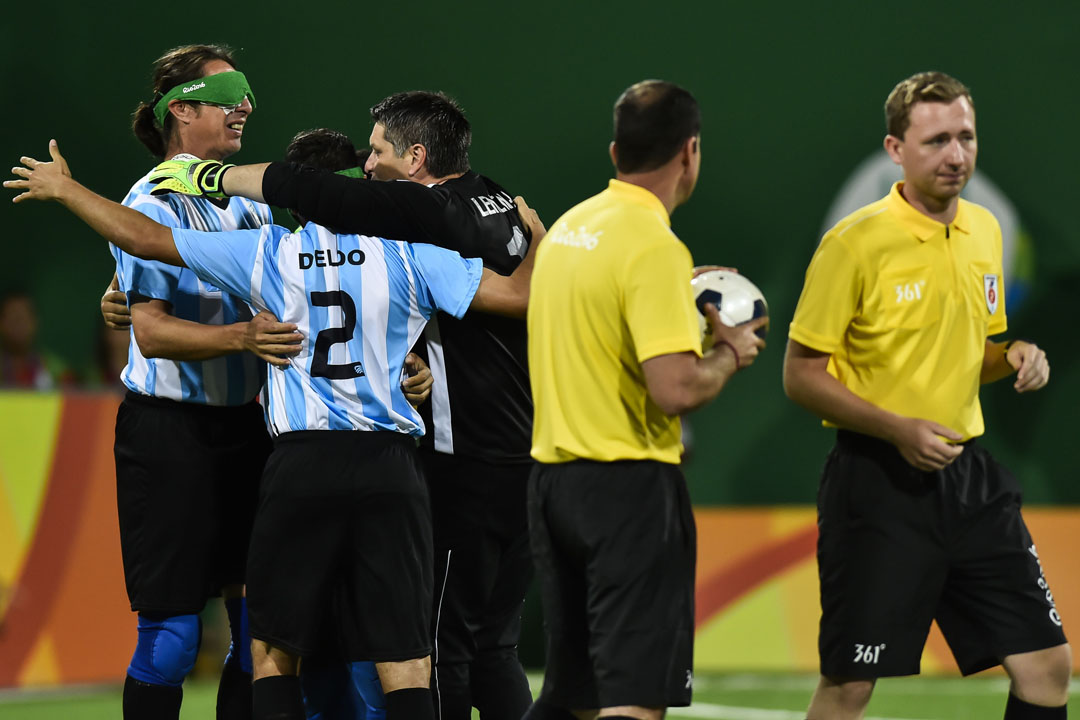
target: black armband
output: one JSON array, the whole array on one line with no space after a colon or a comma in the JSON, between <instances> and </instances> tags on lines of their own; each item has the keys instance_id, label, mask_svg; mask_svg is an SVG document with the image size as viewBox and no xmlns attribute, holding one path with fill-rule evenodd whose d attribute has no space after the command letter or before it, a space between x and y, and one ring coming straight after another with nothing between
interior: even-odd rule
<instances>
[{"instance_id":1,"label":"black armband","mask_svg":"<svg viewBox=\"0 0 1080 720\"><path fill-rule=\"evenodd\" d=\"M1006 342L1003 349L1003 356L1007 365L1015 371L1019 369L1015 367L1009 362L1008 355L1010 348L1019 340L1015 339L1011 339Z\"/></svg>"}]
</instances>

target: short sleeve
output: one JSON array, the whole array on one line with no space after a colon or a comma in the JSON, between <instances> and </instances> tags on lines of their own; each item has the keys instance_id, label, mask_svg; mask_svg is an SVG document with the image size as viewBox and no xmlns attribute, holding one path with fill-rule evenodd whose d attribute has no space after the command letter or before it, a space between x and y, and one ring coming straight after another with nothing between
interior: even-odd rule
<instances>
[{"instance_id":1,"label":"short sleeve","mask_svg":"<svg viewBox=\"0 0 1080 720\"><path fill-rule=\"evenodd\" d=\"M423 305L425 300L436 308L457 318L461 318L469 307L480 283L483 269L482 261L474 258L468 259L464 258L456 252L447 250L429 244L412 244L407 246L421 277L422 283L418 283L418 297Z\"/></svg>"},{"instance_id":2,"label":"short sleeve","mask_svg":"<svg viewBox=\"0 0 1080 720\"><path fill-rule=\"evenodd\" d=\"M171 231L178 251L187 266L202 280L219 287L245 302L252 302L252 279L258 265L266 268L267 262L263 255L264 239L269 233L269 225L263 228L220 232L205 232L175 228ZM271 257L270 268L277 267Z\"/></svg>"},{"instance_id":3,"label":"short sleeve","mask_svg":"<svg viewBox=\"0 0 1080 720\"><path fill-rule=\"evenodd\" d=\"M1000 227L995 220L995 265L994 270L1000 279L998 292L1001 298L1005 298L1006 279L1004 275L1002 261L1002 237ZM990 318L987 331L989 337L1003 333L1007 330L1006 302L998 302L994 312Z\"/></svg>"},{"instance_id":4,"label":"short sleeve","mask_svg":"<svg viewBox=\"0 0 1080 720\"><path fill-rule=\"evenodd\" d=\"M861 275L857 260L841 237L829 234L825 236L815 253L807 271L803 288L789 330L789 338L805 346L824 353L833 353L839 346L858 310L861 296Z\"/></svg>"},{"instance_id":5,"label":"short sleeve","mask_svg":"<svg viewBox=\"0 0 1080 720\"><path fill-rule=\"evenodd\" d=\"M120 276L123 280L123 290L129 294L173 303L178 290L181 268L154 261L139 259L116 250L115 254L120 270ZM129 207L162 225L169 227L179 227L180 220L172 210L149 196L135 196Z\"/></svg>"},{"instance_id":6,"label":"short sleeve","mask_svg":"<svg viewBox=\"0 0 1080 720\"><path fill-rule=\"evenodd\" d=\"M697 310L694 303L691 285L693 263L689 252L684 245L672 236L670 241L651 246L634 256L626 265L620 283L622 290L624 316L634 343L636 356L639 362L662 355L690 351L700 356L702 352L702 340Z\"/></svg>"}]
</instances>

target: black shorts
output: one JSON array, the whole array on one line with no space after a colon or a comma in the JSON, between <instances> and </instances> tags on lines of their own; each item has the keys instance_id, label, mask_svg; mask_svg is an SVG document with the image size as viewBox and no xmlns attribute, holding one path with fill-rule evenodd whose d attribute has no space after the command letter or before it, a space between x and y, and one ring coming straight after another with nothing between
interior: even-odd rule
<instances>
[{"instance_id":1,"label":"black shorts","mask_svg":"<svg viewBox=\"0 0 1080 720\"><path fill-rule=\"evenodd\" d=\"M300 657L323 654L351 661L393 662L424 657L430 654L429 632L432 590L432 555L431 522L427 492L416 457L415 441L411 437L394 432L304 431L279 435L266 467L250 546L247 597L251 636ZM341 641L338 647L327 647L327 637Z\"/></svg>"},{"instance_id":2,"label":"black shorts","mask_svg":"<svg viewBox=\"0 0 1080 720\"><path fill-rule=\"evenodd\" d=\"M961 456L940 472L924 473L909 465L889 442L842 430L824 468L818 500L819 526L818 556L822 611L819 644L822 674L832 677L869 678L916 674L932 619L936 619L964 675L997 665L1007 655L1044 649L1067 642L1030 535L1021 516L1021 491L1014 477L977 444L968 442Z\"/></svg>"},{"instance_id":3,"label":"black shorts","mask_svg":"<svg viewBox=\"0 0 1080 720\"><path fill-rule=\"evenodd\" d=\"M246 555L263 467L272 447L258 403L235 407L220 407L158 399L129 392L118 409L114 450L117 480L117 498L121 545L127 591L132 610L148 614L166 616L198 613L225 585L244 582Z\"/></svg>"},{"instance_id":4,"label":"black shorts","mask_svg":"<svg viewBox=\"0 0 1080 720\"><path fill-rule=\"evenodd\" d=\"M432 634L436 645L436 664L472 663L478 653L516 648L520 634L522 605L533 575L526 509L526 492L532 464L497 464L423 449L419 450L430 493L434 531L435 587Z\"/></svg>"},{"instance_id":5,"label":"black shorts","mask_svg":"<svg viewBox=\"0 0 1080 720\"><path fill-rule=\"evenodd\" d=\"M528 506L532 550L541 588L547 640L547 665L541 698L563 709L576 710L628 705L660 707L689 705L691 699L696 547L696 530L685 482L678 466L651 461L577 462L537 465L530 480Z\"/></svg>"}]
</instances>

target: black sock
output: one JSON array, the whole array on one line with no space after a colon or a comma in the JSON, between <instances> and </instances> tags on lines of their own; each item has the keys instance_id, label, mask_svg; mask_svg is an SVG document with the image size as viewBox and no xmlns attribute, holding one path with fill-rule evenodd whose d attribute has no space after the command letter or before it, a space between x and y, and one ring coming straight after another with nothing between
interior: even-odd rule
<instances>
[{"instance_id":1,"label":"black sock","mask_svg":"<svg viewBox=\"0 0 1080 720\"><path fill-rule=\"evenodd\" d=\"M182 688L144 683L127 675L123 691L122 711L124 720L169 720L178 718L182 701Z\"/></svg>"},{"instance_id":2,"label":"black sock","mask_svg":"<svg viewBox=\"0 0 1080 720\"><path fill-rule=\"evenodd\" d=\"M532 704L532 696L526 674L518 658L516 648L507 648L497 651L481 651L471 665L470 672L470 680L472 701L479 711L481 720L491 720L495 718L521 718Z\"/></svg>"},{"instance_id":3,"label":"black sock","mask_svg":"<svg viewBox=\"0 0 1080 720\"><path fill-rule=\"evenodd\" d=\"M1067 716L1067 705L1053 707L1041 706L1028 703L1010 693L1008 699L1004 716L1004 720L1065 720Z\"/></svg>"},{"instance_id":4,"label":"black sock","mask_svg":"<svg viewBox=\"0 0 1080 720\"><path fill-rule=\"evenodd\" d=\"M259 679L252 684L252 717L256 720L305 720L305 715L299 678L295 676L287 675L283 676L272 676Z\"/></svg>"},{"instance_id":5,"label":"black sock","mask_svg":"<svg viewBox=\"0 0 1080 720\"><path fill-rule=\"evenodd\" d=\"M546 701L538 699L534 701L525 714L522 720L576 720L575 716L568 710L553 705Z\"/></svg>"},{"instance_id":6,"label":"black sock","mask_svg":"<svg viewBox=\"0 0 1080 720\"><path fill-rule=\"evenodd\" d=\"M469 675L470 668L467 663L441 664L433 666L431 677L432 700L435 707L435 717L439 720L470 720L472 713L472 699L470 694ZM520 714L516 716L506 716L520 718Z\"/></svg>"},{"instance_id":7,"label":"black sock","mask_svg":"<svg viewBox=\"0 0 1080 720\"><path fill-rule=\"evenodd\" d=\"M386 704L386 720L434 720L434 708L430 690L426 688L404 688L385 694Z\"/></svg>"},{"instance_id":8,"label":"black sock","mask_svg":"<svg viewBox=\"0 0 1080 720\"><path fill-rule=\"evenodd\" d=\"M231 654L223 668L218 690L216 716L217 720L252 720L252 675L243 671L240 667L239 661Z\"/></svg>"}]
</instances>

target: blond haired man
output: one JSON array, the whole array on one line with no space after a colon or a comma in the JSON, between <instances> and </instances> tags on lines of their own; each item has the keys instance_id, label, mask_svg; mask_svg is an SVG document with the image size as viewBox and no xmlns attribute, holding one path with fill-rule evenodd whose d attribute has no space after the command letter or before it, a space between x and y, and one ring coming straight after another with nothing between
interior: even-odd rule
<instances>
[{"instance_id":1,"label":"blond haired man","mask_svg":"<svg viewBox=\"0 0 1080 720\"><path fill-rule=\"evenodd\" d=\"M967 87L944 73L919 73L898 84L887 99L885 149L905 173L886 198L856 211L827 232L811 262L790 331L784 370L785 392L839 431L820 483L818 558L823 612L819 640L822 677L807 714L811 720L862 717L877 677L916 674L931 620L937 620L964 675L1002 664L1012 680L1005 719L1064 718L1072 654L1032 541L1020 513L1021 493L1017 480L974 441L984 431L978 386L1016 373L1016 391L1040 390L1050 379L1045 353L1029 341L990 342L989 337L1006 331L1001 260L1001 237L997 222L987 210L958 198L974 169L977 150L973 101Z\"/></svg>"}]
</instances>

